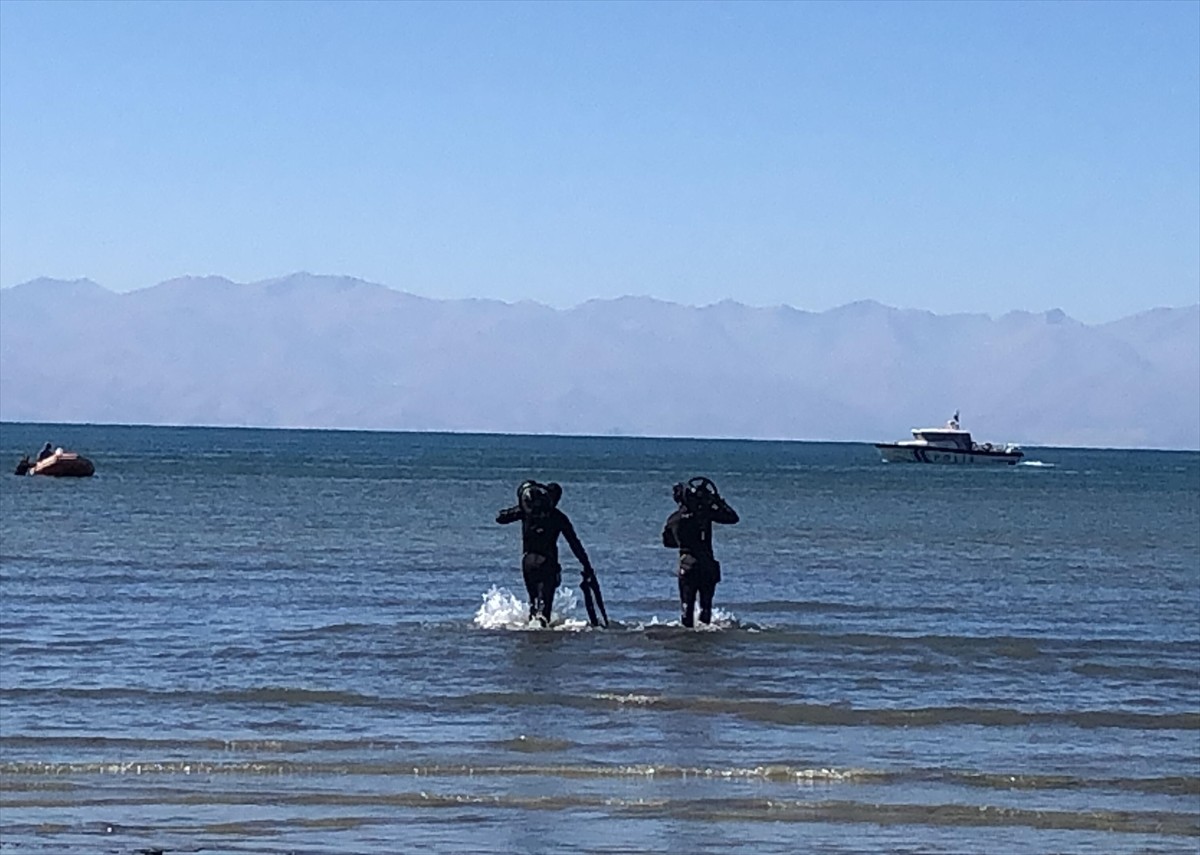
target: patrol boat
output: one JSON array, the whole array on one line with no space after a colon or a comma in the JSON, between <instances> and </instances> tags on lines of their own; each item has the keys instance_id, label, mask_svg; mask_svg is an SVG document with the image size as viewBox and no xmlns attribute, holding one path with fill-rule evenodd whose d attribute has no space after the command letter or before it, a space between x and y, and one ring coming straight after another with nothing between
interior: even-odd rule
<instances>
[{"instance_id":1,"label":"patrol boat","mask_svg":"<svg viewBox=\"0 0 1200 855\"><path fill-rule=\"evenodd\" d=\"M974 443L969 431L961 429L959 422L958 411L943 427L937 428L912 428L913 439L875 445L885 462L968 464L1015 464L1023 458L1024 453L1017 445L1010 443L1000 445Z\"/></svg>"}]
</instances>

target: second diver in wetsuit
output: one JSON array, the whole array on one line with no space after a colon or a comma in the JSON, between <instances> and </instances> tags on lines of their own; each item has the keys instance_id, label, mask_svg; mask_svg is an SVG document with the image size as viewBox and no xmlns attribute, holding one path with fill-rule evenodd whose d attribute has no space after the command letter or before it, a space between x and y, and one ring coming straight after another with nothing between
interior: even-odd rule
<instances>
[{"instance_id":1,"label":"second diver in wetsuit","mask_svg":"<svg viewBox=\"0 0 1200 855\"><path fill-rule=\"evenodd\" d=\"M554 597L561 580L557 541L560 534L565 538L571 550L582 566L582 574L585 580L595 572L569 518L557 506L563 490L556 482L544 485L534 481L525 481L517 489L518 504L498 512L496 523L507 524L520 521L522 525L522 570L530 606L530 620L537 618L543 626L549 625Z\"/></svg>"},{"instance_id":2,"label":"second diver in wetsuit","mask_svg":"<svg viewBox=\"0 0 1200 855\"><path fill-rule=\"evenodd\" d=\"M720 497L713 481L703 477L695 477L686 482L673 485L673 496L679 507L667 518L662 537L664 547L679 549L678 583L681 606L681 624L686 627L693 627L696 599L700 601L700 623L707 624L711 623L713 598L716 586L721 578L720 565L714 556L712 545L712 523L737 524L740 516Z\"/></svg>"}]
</instances>

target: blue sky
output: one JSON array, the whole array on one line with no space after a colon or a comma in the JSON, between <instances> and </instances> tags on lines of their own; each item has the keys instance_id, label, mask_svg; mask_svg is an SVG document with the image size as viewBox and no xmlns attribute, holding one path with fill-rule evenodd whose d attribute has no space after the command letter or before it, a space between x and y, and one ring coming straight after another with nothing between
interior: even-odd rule
<instances>
[{"instance_id":1,"label":"blue sky","mask_svg":"<svg viewBox=\"0 0 1200 855\"><path fill-rule=\"evenodd\" d=\"M642 294L694 305L722 300L822 310L861 298L938 312L1062 309L1085 322L1106 321L1150 307L1200 302L1200 2L878 3L326 3L312 2L82 3L5 1L0 4L0 286L41 276L89 277L116 291L144 287L175 276L215 274L246 282L303 270L356 276L428 296L531 299L566 307L592 298Z\"/></svg>"}]
</instances>

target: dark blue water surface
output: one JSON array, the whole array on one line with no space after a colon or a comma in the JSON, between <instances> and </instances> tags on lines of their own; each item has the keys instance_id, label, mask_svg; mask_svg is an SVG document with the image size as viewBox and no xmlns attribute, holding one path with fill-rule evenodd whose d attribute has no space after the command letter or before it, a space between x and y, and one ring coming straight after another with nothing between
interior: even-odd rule
<instances>
[{"instance_id":1,"label":"dark blue water surface","mask_svg":"<svg viewBox=\"0 0 1200 855\"><path fill-rule=\"evenodd\" d=\"M992 468L883 465L870 445L720 441L0 424L0 460L7 467L48 441L85 453L97 465L94 479L0 477L0 850L32 853L237 852L269 853L504 852L962 852L1195 853L1200 845L1200 453L1026 449L1032 465ZM493 522L527 476L564 484L563 502L596 566L614 626L588 629L568 551L554 628L524 625L518 529ZM714 536L724 570L714 628L680 628L672 553L660 545L673 482L701 473L714 479L743 520Z\"/></svg>"}]
</instances>

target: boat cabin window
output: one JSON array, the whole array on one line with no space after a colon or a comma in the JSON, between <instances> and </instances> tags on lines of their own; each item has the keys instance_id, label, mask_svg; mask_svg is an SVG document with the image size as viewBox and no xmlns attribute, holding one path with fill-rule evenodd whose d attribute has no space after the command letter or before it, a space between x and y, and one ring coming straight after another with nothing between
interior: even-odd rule
<instances>
[{"instance_id":1,"label":"boat cabin window","mask_svg":"<svg viewBox=\"0 0 1200 855\"><path fill-rule=\"evenodd\" d=\"M952 447L970 449L971 442L969 433L959 431L937 430L930 430L926 431L914 431L916 437L929 443Z\"/></svg>"}]
</instances>

